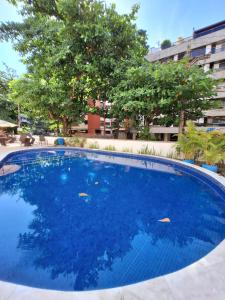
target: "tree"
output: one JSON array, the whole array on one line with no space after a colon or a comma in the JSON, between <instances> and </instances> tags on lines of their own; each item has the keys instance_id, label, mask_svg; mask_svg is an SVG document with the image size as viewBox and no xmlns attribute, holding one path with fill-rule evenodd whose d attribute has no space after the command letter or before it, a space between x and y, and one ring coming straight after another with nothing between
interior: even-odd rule
<instances>
[{"instance_id":1,"label":"tree","mask_svg":"<svg viewBox=\"0 0 225 300\"><path fill-rule=\"evenodd\" d=\"M120 81L114 88L110 90L108 96L112 103L111 114L114 118L115 117L122 122L125 119L131 119L137 127L140 122L140 118L144 117L146 127L153 121L154 116L159 114L157 103L155 102L154 95L154 91L152 83L153 81L153 72L152 70L153 66L146 61L140 61L140 65L135 59L132 66L130 63L124 67L124 63L118 68L117 73L120 74ZM122 70L122 69L126 70L125 75Z\"/></svg>"},{"instance_id":2,"label":"tree","mask_svg":"<svg viewBox=\"0 0 225 300\"><path fill-rule=\"evenodd\" d=\"M183 132L185 121L189 119L193 120L202 116L203 111L215 106L215 102L210 100L215 94L215 89L218 82L196 65L190 65L187 60L183 60L176 62L172 61L166 64L151 64L146 62L140 66L136 66L129 68L118 86L113 89L110 96L114 102L113 110L116 110L125 116L132 118L139 116L144 116L146 125L147 126L156 119L159 124L166 126L175 125L179 124L179 132Z\"/></svg>"},{"instance_id":3,"label":"tree","mask_svg":"<svg viewBox=\"0 0 225 300\"><path fill-rule=\"evenodd\" d=\"M211 100L216 94L216 89L218 82L210 76L210 73L205 71L197 65L191 65L186 58L177 62L171 61L166 64L157 64L153 76L155 84L156 94L162 115L161 122L170 125L174 124L174 123L179 125L179 133L183 133L186 120L195 120L203 116L203 111L217 106L217 103Z\"/></svg>"},{"instance_id":4,"label":"tree","mask_svg":"<svg viewBox=\"0 0 225 300\"><path fill-rule=\"evenodd\" d=\"M107 6L102 2L95 0L84 0L38 1L34 0L29 1L13 1L14 4L18 2L22 3L21 13L23 17L23 23L3 23L0 28L0 36L5 39L12 39L16 50L20 52L29 72L11 85L13 99L19 97L22 102L41 113L63 124L64 134L68 134L68 129L71 123L80 120L90 108L88 106L88 99L106 99L106 93L115 83L113 74L116 67L124 60L128 60L134 56L140 57L147 53L146 38L145 32L137 30L134 20L138 7L134 6L129 15L119 15L115 9L115 5Z\"/></svg>"},{"instance_id":5,"label":"tree","mask_svg":"<svg viewBox=\"0 0 225 300\"><path fill-rule=\"evenodd\" d=\"M161 50L166 49L172 46L172 44L170 40L168 39L164 40L161 44Z\"/></svg>"},{"instance_id":6,"label":"tree","mask_svg":"<svg viewBox=\"0 0 225 300\"><path fill-rule=\"evenodd\" d=\"M9 100L8 96L9 88L9 84L11 80L15 77L15 73L14 70L10 69L9 67L5 66L5 70L0 70L0 119L2 119L11 122L15 122L17 119L17 106L13 102Z\"/></svg>"}]
</instances>

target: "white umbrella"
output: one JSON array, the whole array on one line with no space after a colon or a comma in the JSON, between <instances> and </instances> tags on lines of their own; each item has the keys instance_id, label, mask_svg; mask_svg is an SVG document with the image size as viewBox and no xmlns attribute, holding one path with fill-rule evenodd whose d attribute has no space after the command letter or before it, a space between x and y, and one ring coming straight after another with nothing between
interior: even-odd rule
<instances>
[{"instance_id":1,"label":"white umbrella","mask_svg":"<svg viewBox=\"0 0 225 300\"><path fill-rule=\"evenodd\" d=\"M19 126L17 125L12 123L2 120L0 120L0 128L14 128Z\"/></svg>"}]
</instances>

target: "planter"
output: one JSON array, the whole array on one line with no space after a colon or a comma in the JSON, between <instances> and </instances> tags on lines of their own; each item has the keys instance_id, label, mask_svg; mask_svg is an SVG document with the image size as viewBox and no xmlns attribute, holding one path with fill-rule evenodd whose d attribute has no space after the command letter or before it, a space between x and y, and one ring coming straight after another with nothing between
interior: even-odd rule
<instances>
[{"instance_id":1,"label":"planter","mask_svg":"<svg viewBox=\"0 0 225 300\"><path fill-rule=\"evenodd\" d=\"M182 161L186 163L194 164L194 160L192 159L186 159Z\"/></svg>"},{"instance_id":2,"label":"planter","mask_svg":"<svg viewBox=\"0 0 225 300\"><path fill-rule=\"evenodd\" d=\"M202 164L202 167L213 172L216 172L217 174L218 170L218 166L214 165Z\"/></svg>"}]
</instances>

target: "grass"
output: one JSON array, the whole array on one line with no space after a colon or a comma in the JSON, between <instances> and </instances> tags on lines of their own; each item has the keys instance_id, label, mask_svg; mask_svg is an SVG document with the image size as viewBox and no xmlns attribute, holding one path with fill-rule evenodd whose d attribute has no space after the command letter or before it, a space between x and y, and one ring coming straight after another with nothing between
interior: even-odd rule
<instances>
[{"instance_id":1,"label":"grass","mask_svg":"<svg viewBox=\"0 0 225 300\"><path fill-rule=\"evenodd\" d=\"M148 146L146 146L144 147L138 151L139 154L150 155L157 155L155 150L154 147L150 149L149 150Z\"/></svg>"},{"instance_id":2,"label":"grass","mask_svg":"<svg viewBox=\"0 0 225 300\"><path fill-rule=\"evenodd\" d=\"M133 150L130 148L124 148L123 147L122 152L130 153L133 153Z\"/></svg>"},{"instance_id":3,"label":"grass","mask_svg":"<svg viewBox=\"0 0 225 300\"><path fill-rule=\"evenodd\" d=\"M148 146L146 146L144 147L137 152L140 154L147 155L160 156L162 157L163 156L161 151L157 152L154 148L154 147L152 148L148 148Z\"/></svg>"},{"instance_id":4,"label":"grass","mask_svg":"<svg viewBox=\"0 0 225 300\"><path fill-rule=\"evenodd\" d=\"M88 148L93 149L100 149L100 147L98 143L96 142L92 142L94 143L89 143L88 146Z\"/></svg>"},{"instance_id":5,"label":"grass","mask_svg":"<svg viewBox=\"0 0 225 300\"><path fill-rule=\"evenodd\" d=\"M177 159L178 161L179 157L175 151L171 151L167 153L166 156L168 158L173 159Z\"/></svg>"},{"instance_id":6,"label":"grass","mask_svg":"<svg viewBox=\"0 0 225 300\"><path fill-rule=\"evenodd\" d=\"M107 145L109 146L105 146L104 149L104 150L111 151L116 151L116 150L115 146L111 145Z\"/></svg>"}]
</instances>

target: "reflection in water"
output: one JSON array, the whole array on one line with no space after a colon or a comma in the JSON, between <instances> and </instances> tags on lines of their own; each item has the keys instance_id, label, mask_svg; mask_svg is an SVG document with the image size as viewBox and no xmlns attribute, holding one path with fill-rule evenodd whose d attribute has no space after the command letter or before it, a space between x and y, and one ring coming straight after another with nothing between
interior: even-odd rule
<instances>
[{"instance_id":1,"label":"reflection in water","mask_svg":"<svg viewBox=\"0 0 225 300\"><path fill-rule=\"evenodd\" d=\"M225 208L224 200L203 183L188 175L180 176L173 168L162 165L157 172L154 163L145 163L141 159L134 168L132 159L125 159L88 153L88 159L84 152L65 151L53 152L35 152L11 156L7 163L21 164L21 168L18 172L0 178L0 212L4 211L0 220L0 259L6 262L0 266L0 280L4 280L44 288L68 290L81 290L113 287L145 280L177 270L195 261L209 252L223 239L225 234L224 215ZM158 222L168 217L170 222Z\"/></svg>"}]
</instances>

